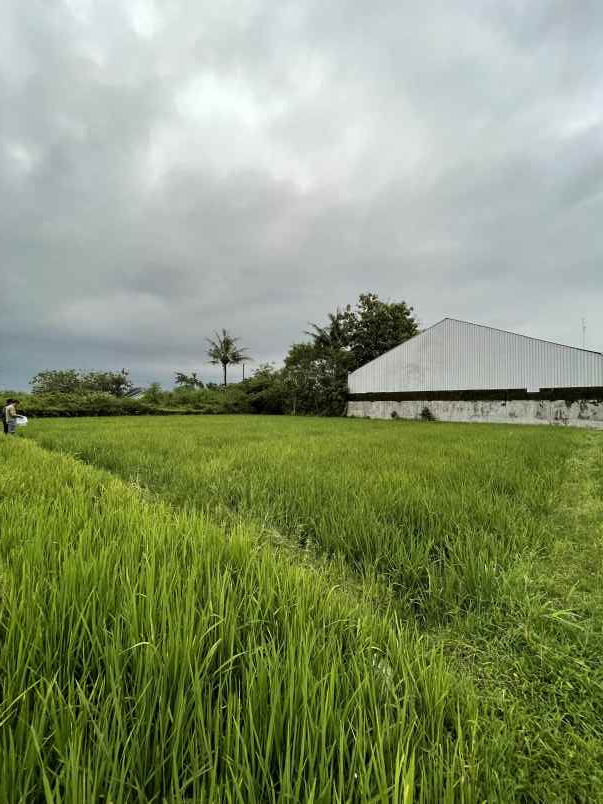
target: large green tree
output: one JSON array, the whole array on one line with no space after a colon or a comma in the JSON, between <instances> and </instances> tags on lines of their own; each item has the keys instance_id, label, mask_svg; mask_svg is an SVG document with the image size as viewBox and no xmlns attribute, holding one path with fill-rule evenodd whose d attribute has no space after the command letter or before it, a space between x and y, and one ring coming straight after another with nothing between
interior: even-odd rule
<instances>
[{"instance_id":1,"label":"large green tree","mask_svg":"<svg viewBox=\"0 0 603 804\"><path fill-rule=\"evenodd\" d=\"M311 324L311 329L305 333L311 337L309 342L293 344L286 358L281 379L288 390L287 403L290 412L308 412L330 415L340 415L344 412L347 396L347 374L419 333L419 328L412 309L406 302L384 302L374 293L361 294L355 308L350 305L329 314L326 325Z\"/></svg>"},{"instance_id":2,"label":"large green tree","mask_svg":"<svg viewBox=\"0 0 603 804\"><path fill-rule=\"evenodd\" d=\"M349 334L349 347L354 357L355 369L363 365L418 334L419 330L418 322L413 314L414 310L405 301L393 302L384 302L374 293L361 294L355 310L346 309L344 318Z\"/></svg>"},{"instance_id":3,"label":"large green tree","mask_svg":"<svg viewBox=\"0 0 603 804\"><path fill-rule=\"evenodd\" d=\"M62 370L47 370L38 372L30 381L32 388L34 394L55 393L76 393L82 391L82 382L80 372L74 369L66 369Z\"/></svg>"},{"instance_id":4,"label":"large green tree","mask_svg":"<svg viewBox=\"0 0 603 804\"><path fill-rule=\"evenodd\" d=\"M222 365L223 371L223 385L227 386L227 369L228 365L236 365L252 359L249 355L247 347L242 347L238 345L240 338L232 336L226 329L222 329L221 333L215 332L213 339L207 339L208 343L208 349L207 353L212 364L217 365Z\"/></svg>"},{"instance_id":5,"label":"large green tree","mask_svg":"<svg viewBox=\"0 0 603 804\"><path fill-rule=\"evenodd\" d=\"M318 344L314 342L301 342L292 345L286 358L282 374L282 379L287 390L288 412L294 413L314 413L320 415L340 415L345 407L347 392L347 377L349 361L349 355L344 349L332 345Z\"/></svg>"},{"instance_id":6,"label":"large green tree","mask_svg":"<svg viewBox=\"0 0 603 804\"><path fill-rule=\"evenodd\" d=\"M84 372L72 369L50 370L42 371L35 375L30 382L33 388L34 394L63 393L106 393L119 398L134 396L140 393L141 389L133 386L127 368L120 371L94 371Z\"/></svg>"},{"instance_id":7,"label":"large green tree","mask_svg":"<svg viewBox=\"0 0 603 804\"><path fill-rule=\"evenodd\" d=\"M337 349L348 354L347 364L349 372L354 370L419 333L418 323L412 314L413 310L405 301L395 302L384 302L374 293L365 293L361 295L354 309L349 304L342 310L329 314L327 324L323 326L312 324L312 331L308 332L318 349L329 350Z\"/></svg>"}]
</instances>

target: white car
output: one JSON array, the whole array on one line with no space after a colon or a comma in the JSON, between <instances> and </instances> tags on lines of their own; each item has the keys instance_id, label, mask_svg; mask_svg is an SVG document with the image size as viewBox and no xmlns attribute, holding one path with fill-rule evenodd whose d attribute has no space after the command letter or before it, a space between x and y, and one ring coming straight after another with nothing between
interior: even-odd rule
<instances>
[{"instance_id":1,"label":"white car","mask_svg":"<svg viewBox=\"0 0 603 804\"><path fill-rule=\"evenodd\" d=\"M18 414L16 418L16 422L17 426L25 426L29 423L27 417L21 414Z\"/></svg>"}]
</instances>

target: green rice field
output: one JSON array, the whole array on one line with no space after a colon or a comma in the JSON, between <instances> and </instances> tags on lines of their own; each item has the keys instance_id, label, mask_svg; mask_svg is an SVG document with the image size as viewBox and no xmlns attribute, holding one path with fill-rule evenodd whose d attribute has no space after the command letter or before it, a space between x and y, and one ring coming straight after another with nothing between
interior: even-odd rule
<instances>
[{"instance_id":1,"label":"green rice field","mask_svg":"<svg viewBox=\"0 0 603 804\"><path fill-rule=\"evenodd\" d=\"M254 416L31 420L24 434L0 442L0 802L403 802L603 802L603 433L551 427L525 427Z\"/></svg>"}]
</instances>

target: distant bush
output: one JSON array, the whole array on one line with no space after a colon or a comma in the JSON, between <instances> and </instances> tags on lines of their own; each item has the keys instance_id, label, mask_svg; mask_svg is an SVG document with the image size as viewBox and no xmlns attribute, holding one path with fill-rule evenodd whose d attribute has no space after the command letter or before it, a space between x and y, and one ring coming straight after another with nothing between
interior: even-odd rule
<instances>
[{"instance_id":1,"label":"distant bush","mask_svg":"<svg viewBox=\"0 0 603 804\"><path fill-rule=\"evenodd\" d=\"M9 391L0 392L0 399L12 397L19 400L18 410L29 417L56 417L199 414L251 413L252 409L248 393L238 385L233 385L226 388L178 389L171 391L163 391L158 384L154 384L138 398L117 397L105 392L63 392L32 394Z\"/></svg>"},{"instance_id":2,"label":"distant bush","mask_svg":"<svg viewBox=\"0 0 603 804\"><path fill-rule=\"evenodd\" d=\"M144 392L141 397L144 401L157 406L160 402L162 397L162 389L160 383L154 381Z\"/></svg>"},{"instance_id":3,"label":"distant bush","mask_svg":"<svg viewBox=\"0 0 603 804\"><path fill-rule=\"evenodd\" d=\"M221 386L198 388L179 387L172 391L164 391L156 394L157 404L172 409L186 408L203 414L234 413L249 413L253 412L246 384L240 383L225 387ZM146 392L143 399L147 397Z\"/></svg>"},{"instance_id":4,"label":"distant bush","mask_svg":"<svg viewBox=\"0 0 603 804\"><path fill-rule=\"evenodd\" d=\"M129 373L126 368L119 371L91 371L85 372L73 369L49 370L42 371L35 375L30 382L34 395L41 395L58 393L63 394L69 393L78 394L105 393L118 398L137 396L141 389L135 388L129 378Z\"/></svg>"},{"instance_id":5,"label":"distant bush","mask_svg":"<svg viewBox=\"0 0 603 804\"><path fill-rule=\"evenodd\" d=\"M254 372L251 378L241 384L247 395L252 413L282 414L287 408L287 399L288 391L282 373L274 368L272 363L261 364Z\"/></svg>"},{"instance_id":6,"label":"distant bush","mask_svg":"<svg viewBox=\"0 0 603 804\"><path fill-rule=\"evenodd\" d=\"M432 412L429 407L425 406L422 410L420 416L421 420L426 421L434 421L437 419Z\"/></svg>"},{"instance_id":7,"label":"distant bush","mask_svg":"<svg viewBox=\"0 0 603 804\"><path fill-rule=\"evenodd\" d=\"M114 415L137 415L159 413L163 412L158 408L140 399L114 397L108 393L53 393L35 395L21 394L17 396L19 400L18 410L29 417L109 416Z\"/></svg>"}]
</instances>

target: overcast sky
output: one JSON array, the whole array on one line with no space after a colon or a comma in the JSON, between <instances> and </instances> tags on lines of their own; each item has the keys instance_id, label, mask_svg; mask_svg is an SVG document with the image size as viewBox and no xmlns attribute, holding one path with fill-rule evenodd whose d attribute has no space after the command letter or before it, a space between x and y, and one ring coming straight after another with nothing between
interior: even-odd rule
<instances>
[{"instance_id":1,"label":"overcast sky","mask_svg":"<svg viewBox=\"0 0 603 804\"><path fill-rule=\"evenodd\" d=\"M448 315L578 346L582 343L581 317L587 318L586 346L603 351L603 2L599 0L371 0L27 0L3 0L0 12L0 333L0 387L26 388L30 377L41 368L130 368L134 381L171 383L174 371L198 370L206 379L219 374L206 363L204 337L223 326L240 336L257 361L279 360L308 325L369 290L412 305L424 327Z\"/></svg>"}]
</instances>

